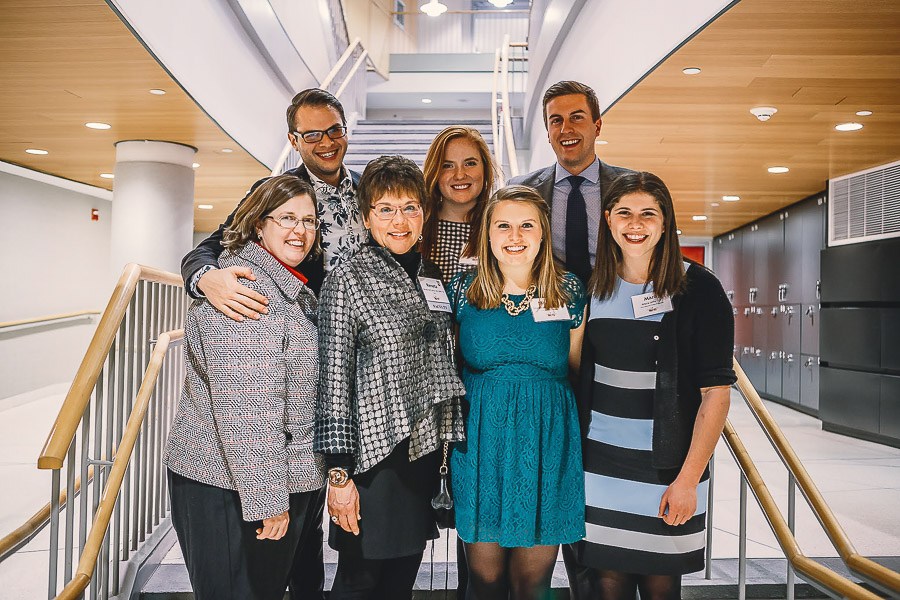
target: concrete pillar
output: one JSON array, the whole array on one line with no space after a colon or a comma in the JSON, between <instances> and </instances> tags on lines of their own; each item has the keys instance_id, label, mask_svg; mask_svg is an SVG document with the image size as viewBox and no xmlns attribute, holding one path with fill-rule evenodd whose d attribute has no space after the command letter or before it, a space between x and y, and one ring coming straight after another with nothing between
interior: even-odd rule
<instances>
[{"instance_id":1,"label":"concrete pillar","mask_svg":"<svg viewBox=\"0 0 900 600\"><path fill-rule=\"evenodd\" d=\"M115 164L111 224L110 262L113 278L118 278L125 264L132 262L179 273L181 257L192 248L194 184L194 172L192 165L197 149L189 146L171 142L144 140L116 142L117 160Z\"/></svg>"}]
</instances>

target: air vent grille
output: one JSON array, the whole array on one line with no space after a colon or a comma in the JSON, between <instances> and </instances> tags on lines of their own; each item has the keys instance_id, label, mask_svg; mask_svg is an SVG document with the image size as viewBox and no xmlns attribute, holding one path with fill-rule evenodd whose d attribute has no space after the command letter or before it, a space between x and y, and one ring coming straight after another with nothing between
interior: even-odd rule
<instances>
[{"instance_id":1,"label":"air vent grille","mask_svg":"<svg viewBox=\"0 0 900 600\"><path fill-rule=\"evenodd\" d=\"M829 191L829 245L833 246L894 237L900 237L900 161L853 174L830 180Z\"/></svg>"}]
</instances>

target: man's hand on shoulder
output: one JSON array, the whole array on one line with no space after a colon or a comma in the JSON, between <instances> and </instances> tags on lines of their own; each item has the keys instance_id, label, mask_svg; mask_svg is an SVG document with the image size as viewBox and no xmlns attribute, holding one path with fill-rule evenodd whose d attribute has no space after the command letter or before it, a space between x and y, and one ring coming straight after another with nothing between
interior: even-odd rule
<instances>
[{"instance_id":1,"label":"man's hand on shoulder","mask_svg":"<svg viewBox=\"0 0 900 600\"><path fill-rule=\"evenodd\" d=\"M259 319L261 314L267 314L268 299L257 292L239 283L240 278L252 280L256 279L249 267L242 267L234 266L222 269L213 269L204 274L197 283L197 287L206 297L214 307L227 316L237 321L242 321L246 318Z\"/></svg>"}]
</instances>

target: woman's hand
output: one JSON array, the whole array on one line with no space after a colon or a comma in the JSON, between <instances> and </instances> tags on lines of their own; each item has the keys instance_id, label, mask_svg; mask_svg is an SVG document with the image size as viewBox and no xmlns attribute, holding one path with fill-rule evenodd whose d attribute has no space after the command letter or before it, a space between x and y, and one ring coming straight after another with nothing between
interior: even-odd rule
<instances>
[{"instance_id":1,"label":"woman's hand","mask_svg":"<svg viewBox=\"0 0 900 600\"><path fill-rule=\"evenodd\" d=\"M264 519L262 520L263 525L263 529L257 529L257 539L261 540L265 539L278 540L282 538L287 532L289 521L289 517L288 510L278 515Z\"/></svg>"},{"instance_id":2,"label":"woman's hand","mask_svg":"<svg viewBox=\"0 0 900 600\"><path fill-rule=\"evenodd\" d=\"M681 525L688 521L696 513L697 501L696 484L692 484L680 478L676 478L674 482L668 487L662 496L659 511L658 517L663 519L668 525L676 526Z\"/></svg>"},{"instance_id":3,"label":"woman's hand","mask_svg":"<svg viewBox=\"0 0 900 600\"><path fill-rule=\"evenodd\" d=\"M359 511L359 496L355 484L352 479L343 487L338 487L328 484L327 508L331 519L345 531L358 535L359 531L358 522L361 518Z\"/></svg>"}]
</instances>

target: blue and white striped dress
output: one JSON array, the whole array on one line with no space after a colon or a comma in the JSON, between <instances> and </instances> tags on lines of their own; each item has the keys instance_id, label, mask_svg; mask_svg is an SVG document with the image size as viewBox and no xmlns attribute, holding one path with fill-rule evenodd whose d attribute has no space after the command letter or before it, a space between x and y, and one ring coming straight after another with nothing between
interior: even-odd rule
<instances>
[{"instance_id":1,"label":"blue and white striped dress","mask_svg":"<svg viewBox=\"0 0 900 600\"><path fill-rule=\"evenodd\" d=\"M596 568L642 574L677 575L701 570L704 566L705 544L705 522L708 476L705 472L697 489L697 512L682 526L670 526L657 516L662 495L678 474L678 469L659 470L652 467L653 401L656 378L656 360L660 314L635 319L631 297L652 291L652 284L631 284L620 279L614 297L602 302L592 298L585 342L594 345L595 364L581 367L594 369L594 379L590 428L584 447L586 505L586 536L578 552L581 564Z\"/></svg>"}]
</instances>

